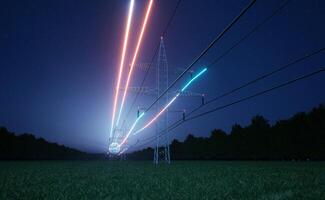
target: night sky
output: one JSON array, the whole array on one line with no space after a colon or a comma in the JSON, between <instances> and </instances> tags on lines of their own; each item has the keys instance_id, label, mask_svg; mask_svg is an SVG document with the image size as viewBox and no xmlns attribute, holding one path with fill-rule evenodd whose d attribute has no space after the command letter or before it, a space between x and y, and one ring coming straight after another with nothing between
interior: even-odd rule
<instances>
[{"instance_id":1,"label":"night sky","mask_svg":"<svg viewBox=\"0 0 325 200\"><path fill-rule=\"evenodd\" d=\"M0 63L0 124L17 133L32 133L47 140L91 152L106 152L111 119L114 88L118 69L125 22L129 0L100 0L96 1L82 0L45 0L22 1L15 0L1 2ZM325 2L320 0L291 0L286 7L225 57L190 87L190 91L208 94L207 99L214 97L306 54L325 47ZM325 75L321 74L265 95L184 124L171 133L173 138L183 139L190 133L199 136L208 136L213 128L219 128L229 132L234 123L249 125L251 117L258 114L263 115L272 123L280 119L285 119L300 111L307 111L325 101ZM174 80L180 72L174 69L187 67L222 29L248 4L250 0L183 0L165 38L165 44L170 70L169 79ZM194 66L193 70L199 70L212 61L268 16L284 2L283 0L266 1L260 0L254 5L211 51ZM325 66L325 51L260 82L206 107L203 111L232 101ZM177 2L176 0L156 0L154 4L152 13L139 56L138 63L148 63ZM130 63L143 14L147 1L136 0L132 34L126 63ZM185 109L190 110L201 103L201 99L196 97L188 98L182 97L170 108L176 110ZM154 127L130 139L130 145L137 139L141 140L154 135ZM139 86L144 74L144 70L136 69L131 86ZM135 105L145 107L154 101L154 97L141 96ZM150 71L150 77L144 85L149 87L154 84L154 71ZM184 76L173 89L178 90L190 76ZM126 121L129 126L136 117L136 108ZM129 108L134 96L128 95L125 108ZM181 117L181 113L173 113L170 118L171 122Z\"/></svg>"}]
</instances>

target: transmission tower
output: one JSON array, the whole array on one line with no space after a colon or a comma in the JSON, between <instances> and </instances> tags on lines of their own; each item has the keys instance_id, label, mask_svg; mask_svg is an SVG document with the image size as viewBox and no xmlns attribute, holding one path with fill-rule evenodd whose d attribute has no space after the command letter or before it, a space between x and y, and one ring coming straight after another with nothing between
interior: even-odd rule
<instances>
[{"instance_id":1,"label":"transmission tower","mask_svg":"<svg viewBox=\"0 0 325 200\"><path fill-rule=\"evenodd\" d=\"M168 125L168 108L166 111L156 123L156 144L154 150L154 163L157 164L161 161L164 161L169 164L170 162L169 136L166 129ZM160 42L158 57L157 64L156 76L157 98L169 87L168 63L164 43L163 37L161 37ZM156 103L157 114L163 106L167 104L168 100L168 93L162 98ZM158 136L161 130L166 130L162 135L162 137Z\"/></svg>"}]
</instances>

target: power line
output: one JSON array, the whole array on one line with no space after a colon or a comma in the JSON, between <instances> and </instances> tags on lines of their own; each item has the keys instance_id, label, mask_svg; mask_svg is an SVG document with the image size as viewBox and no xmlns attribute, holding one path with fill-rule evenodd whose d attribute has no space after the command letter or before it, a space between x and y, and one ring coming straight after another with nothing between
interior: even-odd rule
<instances>
[{"instance_id":1,"label":"power line","mask_svg":"<svg viewBox=\"0 0 325 200\"><path fill-rule=\"evenodd\" d=\"M200 53L198 57L196 57L192 63L174 80L172 84L167 87L166 90L161 93L158 97L144 112L145 113L149 111L155 104L157 102L176 84L178 80L182 78L204 55L216 44L239 19L255 4L256 0L252 0L233 20L224 28L222 32L217 35L204 50Z\"/></svg>"},{"instance_id":2,"label":"power line","mask_svg":"<svg viewBox=\"0 0 325 200\"><path fill-rule=\"evenodd\" d=\"M188 117L203 107L213 102L229 95L235 92L261 80L272 75L285 69L312 56L317 54L325 50L325 48L322 48L320 49L308 54L305 54L305 56L298 58L274 70L248 82L225 93L212 99L208 101L204 104L197 107L187 114L186 113L185 118ZM165 129L161 132L168 130L168 131L172 130L177 127L181 124L183 123L183 118L182 118L172 124L166 129Z\"/></svg>"},{"instance_id":3,"label":"power line","mask_svg":"<svg viewBox=\"0 0 325 200\"><path fill-rule=\"evenodd\" d=\"M269 21L278 13L285 7L287 6L290 1L291 0L285 0L284 3L275 10L272 13L272 14L265 18L262 22L257 25L249 32L245 35L239 40L235 43L227 50L213 61L207 67L211 68L214 65L224 57L229 54L232 50L243 42L251 35L255 32L266 23ZM253 81L249 81L252 83L246 83L245 86L242 86L238 88L236 88L228 92L223 95L219 96L218 99L225 96L229 95L234 92L253 83L253 82L258 82L253 80ZM205 104L199 106L193 110L189 113L186 115L188 116L190 115L201 108L207 104L211 103L210 101ZM164 131L177 124L183 121L183 119L181 119L175 122L166 129L162 130ZM268 77L264 75L265 76L264 78ZM263 79L261 78L256 78L259 79ZM156 52L158 49L157 47ZM132 145L133 146L136 144Z\"/></svg>"},{"instance_id":4,"label":"power line","mask_svg":"<svg viewBox=\"0 0 325 200\"><path fill-rule=\"evenodd\" d=\"M215 38L212 41L200 54L178 77L174 80L172 84L167 87L165 91L161 93L158 97L145 111L146 112L148 112L154 105L160 99L176 84L176 82L184 76L198 61L200 59L208 52L208 50L212 48L216 42L218 42L229 29L246 13L250 7L252 7L256 0L252 0L240 13L237 17L235 17L225 29Z\"/></svg>"},{"instance_id":5,"label":"power line","mask_svg":"<svg viewBox=\"0 0 325 200\"><path fill-rule=\"evenodd\" d=\"M321 69L315 71L308 74L304 75L292 80L286 82L273 87L263 91L261 91L250 96L248 96L223 106L217 107L208 111L198 114L190 118L185 120L185 121L189 121L203 116L217 111L228 107L241 102L246 101L253 98L264 94L280 88L284 87L293 83L310 77L325 71L325 68L321 68ZM175 126L174 128L176 128Z\"/></svg>"},{"instance_id":6,"label":"power line","mask_svg":"<svg viewBox=\"0 0 325 200\"><path fill-rule=\"evenodd\" d=\"M256 93L252 95L248 96L232 102L222 106L220 106L210 110L196 115L183 121L175 123L169 127L168 126L168 131L170 131L176 128L180 125L184 123L195 119L212 113L229 107L236 104L243 102L262 95L270 92L277 89L290 85L296 82L304 79L309 78L323 72L325 72L325 67L315 71L304 75L294 79L288 81L270 88ZM151 138L147 138L148 142L143 143L141 146L143 146L153 141L152 138L155 139L156 138L151 137ZM164 134L162 134L158 137L160 137Z\"/></svg>"},{"instance_id":7,"label":"power line","mask_svg":"<svg viewBox=\"0 0 325 200\"><path fill-rule=\"evenodd\" d=\"M204 104L199 106L187 114L187 116L188 116L200 109L204 106L231 94L257 82L268 77L285 69L312 56L313 56L325 50L325 48L321 48L321 49L314 51L311 53L305 54L305 56L296 59L272 71L254 79L242 85L227 92L208 101ZM290 0L286 0L283 4L264 20L259 24L255 26L252 30L245 35L227 50L207 66L211 68L214 65L222 58L230 52L236 47L247 39L251 34L255 32L263 25L267 22L273 17L281 10L290 2ZM178 122L183 120L181 118Z\"/></svg>"},{"instance_id":8,"label":"power line","mask_svg":"<svg viewBox=\"0 0 325 200\"><path fill-rule=\"evenodd\" d=\"M168 31L170 26L171 26L172 22L176 15L179 7L181 3L182 0L178 0L178 1L174 9L172 14L169 19L167 24L162 34L162 38L163 36L164 38ZM151 59L151 61L145 72L145 74L141 83L140 88L142 88L148 76L149 72L151 68L155 58L158 52L160 42L159 42L156 47L154 51L154 53ZM127 113L126 117L124 118L127 118L130 114L137 100L140 93L141 92L137 92L135 98L134 98L130 108Z\"/></svg>"},{"instance_id":9,"label":"power line","mask_svg":"<svg viewBox=\"0 0 325 200\"><path fill-rule=\"evenodd\" d=\"M283 70L295 64L304 60L321 52L325 50L325 48L321 48L321 49L316 50L311 53L305 54L305 56L296 59L272 71L254 79L244 84L225 93L212 99L204 104L199 106L188 113L185 117L189 116L206 105L229 95L237 91L255 83L270 76ZM255 32L263 25L273 17L281 10L286 6L287 6L290 1L291 0L286 0L286 1L270 15L263 20L260 24L256 25L253 29L244 36L220 56L208 65L210 67L215 64L218 61L224 56L246 39L254 32ZM172 127L183 121L183 119L182 118L177 121L176 121L166 129L162 130L165 131L171 127Z\"/></svg>"},{"instance_id":10,"label":"power line","mask_svg":"<svg viewBox=\"0 0 325 200\"><path fill-rule=\"evenodd\" d=\"M321 48L305 55L305 56L298 58L274 70L261 76L254 79L242 85L227 92L208 101L205 104L201 105L194 109L185 116L186 117L190 116L192 114L206 105L229 95L244 88L257 82L268 77L285 69L295 64L315 55L325 50L325 48ZM286 0L285 2L270 15L266 18L261 23L257 25L249 32L227 50L220 56L208 65L208 67L211 67L223 57L226 55L233 49L246 39L253 33L255 32L263 25L273 17L281 10L286 6L287 6L290 1L291 0ZM183 121L183 119L178 119L180 120L176 121L166 129L165 128L162 132L174 126L178 126L178 122L179 123Z\"/></svg>"},{"instance_id":11,"label":"power line","mask_svg":"<svg viewBox=\"0 0 325 200\"><path fill-rule=\"evenodd\" d=\"M204 104L191 111L188 115L189 116L190 115L202 107L206 105L216 101L231 94L257 82L261 80L271 76L292 66L315 55L320 53L325 50L325 48L322 48L317 50L312 52L313 53L305 54L305 55L290 62L274 70L256 78L242 85L227 92L208 101Z\"/></svg>"},{"instance_id":12,"label":"power line","mask_svg":"<svg viewBox=\"0 0 325 200\"><path fill-rule=\"evenodd\" d=\"M209 101L204 104L199 106L187 114L186 117L190 116L192 114L203 107L204 106L213 102L221 98L229 95L241 89L259 81L266 78L291 66L316 54L320 53L321 51L325 50L325 48L323 48L308 54L306 54L302 57L294 60L285 65L281 66L281 67L261 76L253 80L248 82L243 85L233 89ZM235 43L227 50L208 65L208 67L212 67L214 65L230 52L236 47L243 42L251 35L255 32L266 23L269 21L284 8L287 6L290 1L291 0L285 0L284 2L267 17L260 23L254 27L254 28ZM163 130L162 132L168 129L170 129L170 127L176 126L184 120L180 119L172 124L168 128Z\"/></svg>"},{"instance_id":13,"label":"power line","mask_svg":"<svg viewBox=\"0 0 325 200\"><path fill-rule=\"evenodd\" d=\"M291 0L285 0L283 4L278 7L277 9L272 12L272 14L265 18L262 22L257 25L249 32L239 40L232 46L226 51L218 57L212 62L207 66L209 68L214 65L218 62L229 53L236 47L246 40L247 38L258 30L266 23L269 21L284 8L286 7Z\"/></svg>"},{"instance_id":14,"label":"power line","mask_svg":"<svg viewBox=\"0 0 325 200\"><path fill-rule=\"evenodd\" d=\"M179 7L181 3L181 0L178 0L178 1L170 18L167 24L163 33L162 34L162 35L164 38L174 18L175 17Z\"/></svg>"}]
</instances>

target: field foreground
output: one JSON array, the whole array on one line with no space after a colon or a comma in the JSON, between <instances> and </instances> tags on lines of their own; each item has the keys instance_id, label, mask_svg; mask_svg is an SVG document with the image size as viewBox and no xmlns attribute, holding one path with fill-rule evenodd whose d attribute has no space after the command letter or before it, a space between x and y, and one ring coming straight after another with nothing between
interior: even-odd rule
<instances>
[{"instance_id":1,"label":"field foreground","mask_svg":"<svg viewBox=\"0 0 325 200\"><path fill-rule=\"evenodd\" d=\"M173 162L170 166L164 165L154 166L151 162L103 161L20 161L2 161L0 165L0 199L102 199L296 199L325 199L325 162L238 162L179 161Z\"/></svg>"}]
</instances>

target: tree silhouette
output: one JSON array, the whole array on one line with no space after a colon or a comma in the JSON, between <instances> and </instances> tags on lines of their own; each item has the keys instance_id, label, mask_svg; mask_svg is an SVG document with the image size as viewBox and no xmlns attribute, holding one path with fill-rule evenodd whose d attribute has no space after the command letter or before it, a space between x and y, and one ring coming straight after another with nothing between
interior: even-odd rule
<instances>
[{"instance_id":1,"label":"tree silhouette","mask_svg":"<svg viewBox=\"0 0 325 200\"><path fill-rule=\"evenodd\" d=\"M298 113L289 119L276 122L272 127L262 115L254 116L248 126L243 127L238 124L234 124L229 135L219 129L212 130L210 137L205 138L199 137L189 134L183 143L177 140L173 140L170 146L172 159L181 160L185 159L198 160L254 160L325 160L325 109L323 104L311 110L309 113ZM142 159L151 159L152 155L151 153L152 149L145 150L129 154L129 158L136 159L139 157Z\"/></svg>"},{"instance_id":2,"label":"tree silhouette","mask_svg":"<svg viewBox=\"0 0 325 200\"><path fill-rule=\"evenodd\" d=\"M289 119L277 121L274 125L270 125L268 121L261 115L254 116L248 126L243 127L238 124L234 124L229 134L219 129L212 130L210 136L206 138L200 137L196 137L190 133L183 142L174 139L170 144L171 158L175 160L325 160L325 109L322 104L307 113L301 112L296 114ZM0 159L93 159L102 158L102 156L94 156L54 143L50 143L42 138L36 138L31 134L26 133L18 136L10 132L4 127L0 127ZM152 147L128 154L128 158L141 160L148 159L152 159L153 151Z\"/></svg>"},{"instance_id":3,"label":"tree silhouette","mask_svg":"<svg viewBox=\"0 0 325 200\"><path fill-rule=\"evenodd\" d=\"M34 135L25 133L21 135L17 136L15 134L11 133L4 127L0 127L0 159L21 160L29 160L52 159L92 159L93 156L77 150L66 147L65 146L47 142L45 139L41 138L36 139Z\"/></svg>"}]
</instances>

